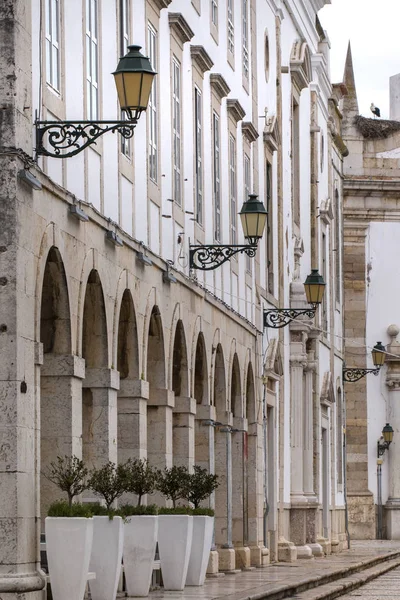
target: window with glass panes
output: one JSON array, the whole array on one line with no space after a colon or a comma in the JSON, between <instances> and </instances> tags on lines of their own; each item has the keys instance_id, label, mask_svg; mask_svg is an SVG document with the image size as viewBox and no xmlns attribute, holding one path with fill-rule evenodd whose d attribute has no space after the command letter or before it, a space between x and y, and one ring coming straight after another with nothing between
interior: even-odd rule
<instances>
[{"instance_id":1,"label":"window with glass panes","mask_svg":"<svg viewBox=\"0 0 400 600\"><path fill-rule=\"evenodd\" d=\"M172 91L173 117L173 197L176 203L180 206L182 205L182 200L181 179L182 175L181 170L181 66L177 59L174 56L173 63L173 87Z\"/></svg>"},{"instance_id":2,"label":"window with glass panes","mask_svg":"<svg viewBox=\"0 0 400 600\"><path fill-rule=\"evenodd\" d=\"M214 112L213 115L213 185L214 207L214 236L216 241L220 241L221 237L221 210L220 187L220 127L218 115Z\"/></svg>"},{"instance_id":3,"label":"window with glass panes","mask_svg":"<svg viewBox=\"0 0 400 600\"><path fill-rule=\"evenodd\" d=\"M236 141L233 135L229 135L229 172L230 194L230 219L231 241L232 244L237 244L237 209L236 186Z\"/></svg>"},{"instance_id":4,"label":"window with glass panes","mask_svg":"<svg viewBox=\"0 0 400 600\"><path fill-rule=\"evenodd\" d=\"M266 227L267 249L267 289L269 293L274 294L274 278L273 265L274 261L273 250L273 203L272 172L272 167L271 163L267 161L266 164L266 200L267 220Z\"/></svg>"},{"instance_id":5,"label":"window with glass panes","mask_svg":"<svg viewBox=\"0 0 400 600\"><path fill-rule=\"evenodd\" d=\"M242 41L243 63L243 73L246 79L250 78L249 77L249 13L249 4L248 0L242 0Z\"/></svg>"},{"instance_id":6,"label":"window with glass panes","mask_svg":"<svg viewBox=\"0 0 400 600\"><path fill-rule=\"evenodd\" d=\"M45 12L46 30L46 82L52 86L55 90L60 91L60 0L46 0Z\"/></svg>"},{"instance_id":7,"label":"window with glass panes","mask_svg":"<svg viewBox=\"0 0 400 600\"><path fill-rule=\"evenodd\" d=\"M196 220L198 224L203 225L203 169L202 146L202 98L200 90L195 86L195 99L194 97L195 109L195 173L196 213Z\"/></svg>"},{"instance_id":8,"label":"window with glass panes","mask_svg":"<svg viewBox=\"0 0 400 600\"><path fill-rule=\"evenodd\" d=\"M250 158L246 153L244 156L244 203L248 198L251 191L251 167ZM252 270L252 260L246 253L246 270L251 273Z\"/></svg>"},{"instance_id":9,"label":"window with glass panes","mask_svg":"<svg viewBox=\"0 0 400 600\"><path fill-rule=\"evenodd\" d=\"M90 121L98 119L98 55L99 50L98 41L98 0L86 0L86 95L87 117Z\"/></svg>"},{"instance_id":10,"label":"window with glass panes","mask_svg":"<svg viewBox=\"0 0 400 600\"><path fill-rule=\"evenodd\" d=\"M124 56L127 52L128 47L129 43L130 33L130 20L129 8L130 0L120 0L120 56ZM129 139L126 139L122 136L120 136L121 142L121 152L129 158L131 154L131 143ZM126 121L126 113L123 111L121 111L121 119Z\"/></svg>"},{"instance_id":11,"label":"window with glass panes","mask_svg":"<svg viewBox=\"0 0 400 600\"><path fill-rule=\"evenodd\" d=\"M218 26L218 0L211 0L211 20L212 24L216 27Z\"/></svg>"},{"instance_id":12,"label":"window with glass panes","mask_svg":"<svg viewBox=\"0 0 400 600\"><path fill-rule=\"evenodd\" d=\"M148 160L149 164L148 171L150 179L156 183L158 180L158 110L157 87L157 74L154 78L150 94L147 112L148 116L149 141L148 144ZM149 59L152 67L154 71L157 71L157 34L155 29L149 24L148 29L148 46L147 50Z\"/></svg>"},{"instance_id":13,"label":"window with glass panes","mask_svg":"<svg viewBox=\"0 0 400 600\"><path fill-rule=\"evenodd\" d=\"M234 54L234 0L228 0L227 7L227 27L228 51L232 54Z\"/></svg>"}]
</instances>

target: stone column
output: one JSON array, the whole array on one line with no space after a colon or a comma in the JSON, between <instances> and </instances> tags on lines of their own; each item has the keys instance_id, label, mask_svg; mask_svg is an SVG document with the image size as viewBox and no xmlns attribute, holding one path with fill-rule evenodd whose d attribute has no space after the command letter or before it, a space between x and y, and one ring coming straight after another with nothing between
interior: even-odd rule
<instances>
[{"instance_id":1,"label":"stone column","mask_svg":"<svg viewBox=\"0 0 400 600\"><path fill-rule=\"evenodd\" d=\"M248 537L246 541L250 549L250 562L251 566L259 567L266 566L269 562L269 552L268 548L264 546L262 529L263 523L264 490L263 481L263 475L262 471L264 462L263 457L263 429L261 423L256 422L248 425L247 442L247 450L248 458L247 471L248 487L247 491L248 495L247 507ZM275 497L273 503L276 509Z\"/></svg>"},{"instance_id":2,"label":"stone column","mask_svg":"<svg viewBox=\"0 0 400 600\"><path fill-rule=\"evenodd\" d=\"M147 407L147 456L150 464L162 470L166 467L168 468L172 467L173 461L173 436L172 431L173 411L175 400L175 396L173 391L168 389L154 388L150 385L150 395ZM166 500L159 492L152 496L151 502L162 506L166 504Z\"/></svg>"},{"instance_id":3,"label":"stone column","mask_svg":"<svg viewBox=\"0 0 400 600\"><path fill-rule=\"evenodd\" d=\"M179 396L175 396L175 406L173 409L173 464L178 465L185 466L191 471L195 461L195 427L196 401L194 398Z\"/></svg>"},{"instance_id":4,"label":"stone column","mask_svg":"<svg viewBox=\"0 0 400 600\"><path fill-rule=\"evenodd\" d=\"M248 462L248 450L247 419L236 417L233 420L233 430L231 439L232 445L232 540L235 547L236 569L248 569L250 566L250 549L248 545L247 519L248 515L248 478L247 474Z\"/></svg>"},{"instance_id":5,"label":"stone column","mask_svg":"<svg viewBox=\"0 0 400 600\"><path fill-rule=\"evenodd\" d=\"M97 468L102 466L109 461L117 463L117 392L119 388L119 372L111 369L92 368L87 370L83 384L83 458L88 464Z\"/></svg>"},{"instance_id":6,"label":"stone column","mask_svg":"<svg viewBox=\"0 0 400 600\"><path fill-rule=\"evenodd\" d=\"M140 379L136 380L124 379L120 381L120 388L117 394L118 398L117 402L118 424L118 463L126 462L129 458L134 459L141 459L147 457L147 403L149 396L149 386L148 382Z\"/></svg>"},{"instance_id":7,"label":"stone column","mask_svg":"<svg viewBox=\"0 0 400 600\"><path fill-rule=\"evenodd\" d=\"M387 348L389 355L386 359L387 367L386 383L389 391L389 402L386 419L394 429L393 441L383 457L389 464L389 496L385 505L387 529L387 539L400 540L400 344L396 339L400 331L398 325L392 325L386 330L392 339Z\"/></svg>"},{"instance_id":8,"label":"stone column","mask_svg":"<svg viewBox=\"0 0 400 600\"><path fill-rule=\"evenodd\" d=\"M313 418L313 373L316 366L312 355L309 360L305 369L304 402L304 431L303 470L303 486L304 494L307 498L309 502L317 502L314 487L313 467L314 453L313 443L314 441Z\"/></svg>"},{"instance_id":9,"label":"stone column","mask_svg":"<svg viewBox=\"0 0 400 600\"><path fill-rule=\"evenodd\" d=\"M73 456L82 457L82 381L85 376L85 360L77 356L69 355L45 354L40 373L40 400L41 408L40 413L41 463L40 468L42 473L47 470L51 462L56 461L57 456ZM43 519L51 502L64 496L55 485L42 476L41 481L41 514Z\"/></svg>"}]
</instances>

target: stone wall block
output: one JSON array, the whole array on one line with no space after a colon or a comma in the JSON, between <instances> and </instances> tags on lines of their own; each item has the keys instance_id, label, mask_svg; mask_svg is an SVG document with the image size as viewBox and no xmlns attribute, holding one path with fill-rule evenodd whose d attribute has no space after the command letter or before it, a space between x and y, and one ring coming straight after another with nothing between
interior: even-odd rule
<instances>
[{"instance_id":1,"label":"stone wall block","mask_svg":"<svg viewBox=\"0 0 400 600\"><path fill-rule=\"evenodd\" d=\"M118 397L135 398L140 398L149 399L149 384L147 381L140 379L121 379L118 393Z\"/></svg>"},{"instance_id":2,"label":"stone wall block","mask_svg":"<svg viewBox=\"0 0 400 600\"><path fill-rule=\"evenodd\" d=\"M99 368L86 368L85 378L82 383L83 388L108 388L118 390L120 385L119 372L115 370L111 369Z\"/></svg>"}]
</instances>

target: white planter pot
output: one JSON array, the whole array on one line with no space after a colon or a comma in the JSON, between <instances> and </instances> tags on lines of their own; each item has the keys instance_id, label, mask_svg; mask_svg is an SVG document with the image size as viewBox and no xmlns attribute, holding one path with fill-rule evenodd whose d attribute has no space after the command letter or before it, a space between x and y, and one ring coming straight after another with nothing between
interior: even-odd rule
<instances>
[{"instance_id":1,"label":"white planter pot","mask_svg":"<svg viewBox=\"0 0 400 600\"><path fill-rule=\"evenodd\" d=\"M88 575L93 535L93 520L88 518L68 517L48 517L45 519L46 549L52 593L54 600L83 600Z\"/></svg>"},{"instance_id":2,"label":"white planter pot","mask_svg":"<svg viewBox=\"0 0 400 600\"><path fill-rule=\"evenodd\" d=\"M156 547L158 528L158 517L155 515L138 515L126 517L123 557L126 585L128 596L141 597L147 596L149 593Z\"/></svg>"},{"instance_id":3,"label":"white planter pot","mask_svg":"<svg viewBox=\"0 0 400 600\"><path fill-rule=\"evenodd\" d=\"M191 586L200 586L204 584L210 553L212 543L214 523L214 517L206 516L193 516L193 533L190 557L186 581L186 585Z\"/></svg>"},{"instance_id":4,"label":"white planter pot","mask_svg":"<svg viewBox=\"0 0 400 600\"><path fill-rule=\"evenodd\" d=\"M193 517L188 515L159 515L159 527L158 540L162 575L165 590L183 590L185 585L188 566L191 548L193 529Z\"/></svg>"},{"instance_id":5,"label":"white planter pot","mask_svg":"<svg viewBox=\"0 0 400 600\"><path fill-rule=\"evenodd\" d=\"M89 581L91 596L92 600L115 600L121 568L124 534L124 525L123 520L119 515L110 520L108 516L93 516L93 540L92 551L90 561L90 571L96 573L96 578Z\"/></svg>"}]
</instances>

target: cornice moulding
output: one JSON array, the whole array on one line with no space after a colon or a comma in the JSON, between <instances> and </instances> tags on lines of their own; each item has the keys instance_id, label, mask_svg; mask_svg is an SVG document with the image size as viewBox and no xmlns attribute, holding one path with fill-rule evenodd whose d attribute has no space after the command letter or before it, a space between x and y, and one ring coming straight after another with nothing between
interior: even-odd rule
<instances>
[{"instance_id":1,"label":"cornice moulding","mask_svg":"<svg viewBox=\"0 0 400 600\"><path fill-rule=\"evenodd\" d=\"M244 117L246 113L242 106L241 105L238 99L228 99L227 102L227 110L229 115L234 119L236 123L242 120L243 120Z\"/></svg>"},{"instance_id":2,"label":"cornice moulding","mask_svg":"<svg viewBox=\"0 0 400 600\"><path fill-rule=\"evenodd\" d=\"M153 0L156 7L160 10L164 8L169 8L167 7L171 4L172 0Z\"/></svg>"},{"instance_id":3,"label":"cornice moulding","mask_svg":"<svg viewBox=\"0 0 400 600\"><path fill-rule=\"evenodd\" d=\"M184 43L189 41L194 37L194 33L190 27L186 20L181 13L169 13L168 17L170 28L174 30L176 34L183 44Z\"/></svg>"},{"instance_id":4,"label":"cornice moulding","mask_svg":"<svg viewBox=\"0 0 400 600\"><path fill-rule=\"evenodd\" d=\"M248 121L244 122L242 122L242 132L249 142L250 143L251 143L257 140L259 136L259 134L252 122Z\"/></svg>"},{"instance_id":5,"label":"cornice moulding","mask_svg":"<svg viewBox=\"0 0 400 600\"><path fill-rule=\"evenodd\" d=\"M231 90L226 81L222 75L218 73L210 73L210 84L211 86L218 96L220 100L229 94Z\"/></svg>"},{"instance_id":6,"label":"cornice moulding","mask_svg":"<svg viewBox=\"0 0 400 600\"><path fill-rule=\"evenodd\" d=\"M203 46L199 45L191 45L190 50L192 59L196 64L203 74L208 71L212 68L214 64L211 58L208 54Z\"/></svg>"}]
</instances>

